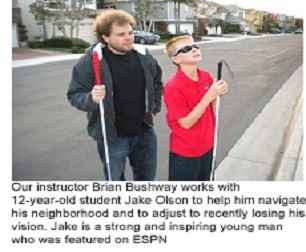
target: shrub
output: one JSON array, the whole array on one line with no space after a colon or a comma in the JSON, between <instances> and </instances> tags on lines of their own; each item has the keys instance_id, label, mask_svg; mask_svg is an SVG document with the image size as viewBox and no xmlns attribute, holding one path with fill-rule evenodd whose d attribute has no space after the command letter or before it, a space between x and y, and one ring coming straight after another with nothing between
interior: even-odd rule
<instances>
[{"instance_id":1,"label":"shrub","mask_svg":"<svg viewBox=\"0 0 306 252\"><path fill-rule=\"evenodd\" d=\"M36 49L44 47L43 46L43 42L37 41L29 41L28 45L30 49L31 48Z\"/></svg>"},{"instance_id":2,"label":"shrub","mask_svg":"<svg viewBox=\"0 0 306 252\"><path fill-rule=\"evenodd\" d=\"M28 31L26 26L24 24L20 23L18 25L19 41L22 42L27 42L28 40L28 34L27 36Z\"/></svg>"},{"instance_id":3,"label":"shrub","mask_svg":"<svg viewBox=\"0 0 306 252\"><path fill-rule=\"evenodd\" d=\"M79 38L72 38L71 41L72 41L72 45L73 47L86 48L90 47L90 43L87 42Z\"/></svg>"},{"instance_id":4,"label":"shrub","mask_svg":"<svg viewBox=\"0 0 306 252\"><path fill-rule=\"evenodd\" d=\"M75 46L71 48L71 52L72 54L76 54L85 53L85 48L75 47Z\"/></svg>"},{"instance_id":5,"label":"shrub","mask_svg":"<svg viewBox=\"0 0 306 252\"><path fill-rule=\"evenodd\" d=\"M202 41L202 37L201 36L197 36L194 38L195 39L193 40L197 42Z\"/></svg>"},{"instance_id":6,"label":"shrub","mask_svg":"<svg viewBox=\"0 0 306 252\"><path fill-rule=\"evenodd\" d=\"M72 46L72 40L70 38L58 37L53 37L55 38L48 39L43 42L43 46L45 47L52 48L71 48Z\"/></svg>"},{"instance_id":7,"label":"shrub","mask_svg":"<svg viewBox=\"0 0 306 252\"><path fill-rule=\"evenodd\" d=\"M241 26L239 24L235 24L225 23L224 30L224 32L225 34L230 33L240 33L241 31Z\"/></svg>"},{"instance_id":8,"label":"shrub","mask_svg":"<svg viewBox=\"0 0 306 252\"><path fill-rule=\"evenodd\" d=\"M168 31L166 32L155 31L154 33L159 35L162 38L160 39L170 40L171 38L185 35L190 35L189 33L185 32L180 32L176 34L173 34Z\"/></svg>"},{"instance_id":9,"label":"shrub","mask_svg":"<svg viewBox=\"0 0 306 252\"><path fill-rule=\"evenodd\" d=\"M55 38L48 39L43 42L43 47L54 48L69 48L69 49L73 47L83 48L87 48L91 45L89 43L81 39L77 38L73 38L57 37L53 37Z\"/></svg>"},{"instance_id":10,"label":"shrub","mask_svg":"<svg viewBox=\"0 0 306 252\"><path fill-rule=\"evenodd\" d=\"M78 54L78 49L80 48L76 47L71 47L71 53L74 54Z\"/></svg>"},{"instance_id":11,"label":"shrub","mask_svg":"<svg viewBox=\"0 0 306 252\"><path fill-rule=\"evenodd\" d=\"M169 39L171 35L171 33L169 31L165 32L158 31L154 31L154 33L159 35L161 38L162 39Z\"/></svg>"}]
</instances>

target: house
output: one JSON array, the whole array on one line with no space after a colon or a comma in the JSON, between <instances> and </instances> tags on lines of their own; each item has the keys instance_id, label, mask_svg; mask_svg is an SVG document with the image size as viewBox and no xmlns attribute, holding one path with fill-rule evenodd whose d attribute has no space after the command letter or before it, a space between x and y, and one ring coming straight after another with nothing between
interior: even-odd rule
<instances>
[{"instance_id":1,"label":"house","mask_svg":"<svg viewBox=\"0 0 306 252\"><path fill-rule=\"evenodd\" d=\"M18 8L15 1L13 1L12 4L12 47L19 47L18 27L18 24L21 23L21 8Z\"/></svg>"},{"instance_id":2,"label":"house","mask_svg":"<svg viewBox=\"0 0 306 252\"><path fill-rule=\"evenodd\" d=\"M12 30L13 34L12 47L19 47L19 42L18 33L16 29L17 26L18 28L18 23L20 22L27 27L29 40L32 40L43 35L43 30L41 25L38 25L35 19L33 14L30 13L30 5L36 1L32 0L12 0L12 11L13 15L18 15L19 17L17 21L18 22L17 24L13 17ZM50 31L51 27L51 24L47 24L47 28L49 28L48 30ZM53 36L51 32L49 32L47 37L49 37ZM16 31L17 33L17 39L16 36Z\"/></svg>"},{"instance_id":3,"label":"house","mask_svg":"<svg viewBox=\"0 0 306 252\"><path fill-rule=\"evenodd\" d=\"M258 31L260 31L264 29L264 22L269 14L268 12L258 11L254 9L246 9L246 18L250 23L250 32L253 33L258 33Z\"/></svg>"},{"instance_id":4,"label":"house","mask_svg":"<svg viewBox=\"0 0 306 252\"><path fill-rule=\"evenodd\" d=\"M221 26L227 12L227 11L223 6L213 2L210 2L206 1L206 2L198 4L197 13L196 18L197 16L198 22L198 33L201 35L221 35L222 33Z\"/></svg>"},{"instance_id":5,"label":"house","mask_svg":"<svg viewBox=\"0 0 306 252\"><path fill-rule=\"evenodd\" d=\"M180 21L177 16L178 11L175 7L173 2L169 1L161 0L157 0L154 4L155 10L153 14L149 16L147 20L146 25L149 31L167 31L171 33L176 33L176 26L179 22L180 29L179 27L180 32L187 32L191 34L196 31L197 27L197 20L198 19L194 18L196 8L183 3L180 4L180 10L179 8L180 16ZM124 1L122 0L114 1L105 0L105 6L109 8L121 9L126 11L132 14L137 18L136 5L134 1L128 0ZM140 29L144 29L143 25L139 23Z\"/></svg>"},{"instance_id":6,"label":"house","mask_svg":"<svg viewBox=\"0 0 306 252\"><path fill-rule=\"evenodd\" d=\"M210 35L220 35L223 33L222 28L225 23L239 24L243 31L249 31L255 33L263 28L264 22L267 12L263 12L254 10L245 10L235 5L221 5L214 2L195 0L193 5L188 5L184 3L180 3L180 9L175 8L173 1L157 0L154 3L155 11L149 16L145 22L139 23L140 29L144 29L152 31L167 31L175 34L177 30L191 34ZM27 27L29 39L32 40L36 38L50 38L54 36L63 36L63 34L53 20L46 21L43 25L37 21L32 13L30 13L30 5L36 0L12 0L12 47L19 47L18 34L18 23L22 22ZM97 42L93 33L92 26L94 19L102 10L97 10L96 5L96 1L85 5L85 9L89 11L86 19L80 21L78 32L78 37L90 43ZM131 0L105 0L104 3L107 8L121 9L133 14L137 19L136 3ZM50 11L57 12L56 5L57 0L44 1ZM287 28L288 18L283 15L279 15L279 22ZM71 0L65 0L66 8L65 14L70 14ZM65 28L69 37L70 27L66 24Z\"/></svg>"},{"instance_id":7,"label":"house","mask_svg":"<svg viewBox=\"0 0 306 252\"><path fill-rule=\"evenodd\" d=\"M32 40L45 37L46 32L46 38L50 38L54 36L63 36L63 33L59 31L58 27L54 23L52 20L45 22L45 28L37 21L32 13L30 13L30 4L37 2L34 0L12 0L12 12L13 16L12 25L12 47L19 47L18 30L17 32L18 24L21 22L27 27L29 40ZM93 33L92 26L95 16L101 12L101 10L96 10L96 5L95 1L92 3L86 5L86 9L91 10L89 17L81 21L79 28L78 37L88 42L95 42L96 40ZM49 0L46 4L50 11L56 12L57 10L55 6L56 1ZM65 0L68 10L71 0ZM68 25L64 27L67 29L69 35L69 27Z\"/></svg>"},{"instance_id":8,"label":"house","mask_svg":"<svg viewBox=\"0 0 306 252\"><path fill-rule=\"evenodd\" d=\"M284 14L279 14L281 15L278 15L277 21L279 25L283 32L287 32L294 31L296 29L296 25L295 20L293 16L288 16Z\"/></svg>"},{"instance_id":9,"label":"house","mask_svg":"<svg viewBox=\"0 0 306 252\"><path fill-rule=\"evenodd\" d=\"M245 19L245 10L236 5L223 5L223 7L229 11L227 12L233 16L240 17L241 19Z\"/></svg>"},{"instance_id":10,"label":"house","mask_svg":"<svg viewBox=\"0 0 306 252\"><path fill-rule=\"evenodd\" d=\"M239 16L234 16L230 14L228 14L225 19L224 22L230 24L235 24L240 26L240 30L243 32L249 32L250 30L250 22L248 20L244 19Z\"/></svg>"},{"instance_id":11,"label":"house","mask_svg":"<svg viewBox=\"0 0 306 252\"><path fill-rule=\"evenodd\" d=\"M249 32L250 30L250 22L246 17L246 11L242 8L236 5L224 5L224 9L225 7L228 11L228 14L227 14L225 19L224 20L225 23L233 24L237 24L240 25L242 31L245 32Z\"/></svg>"},{"instance_id":12,"label":"house","mask_svg":"<svg viewBox=\"0 0 306 252\"><path fill-rule=\"evenodd\" d=\"M221 5L217 3L207 1L198 5L198 14L197 18L199 19L199 30L200 34L213 35L222 35L224 31L222 31L223 25L226 23L239 25L243 31L249 31L249 22L245 18L245 11L241 8L236 5Z\"/></svg>"}]
</instances>

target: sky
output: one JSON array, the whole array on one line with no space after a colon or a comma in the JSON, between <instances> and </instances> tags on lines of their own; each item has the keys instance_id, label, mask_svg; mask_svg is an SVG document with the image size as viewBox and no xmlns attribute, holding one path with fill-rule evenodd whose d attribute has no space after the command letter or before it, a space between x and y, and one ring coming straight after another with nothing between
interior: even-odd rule
<instances>
[{"instance_id":1,"label":"sky","mask_svg":"<svg viewBox=\"0 0 306 252\"><path fill-rule=\"evenodd\" d=\"M305 14L305 8L303 12L303 9L301 5L304 2L301 0L210 0L213 2L224 5L225 4L235 4L242 8L247 9L254 9L262 11L268 11L272 13L287 14L285 15L293 16L296 18L303 18Z\"/></svg>"}]
</instances>

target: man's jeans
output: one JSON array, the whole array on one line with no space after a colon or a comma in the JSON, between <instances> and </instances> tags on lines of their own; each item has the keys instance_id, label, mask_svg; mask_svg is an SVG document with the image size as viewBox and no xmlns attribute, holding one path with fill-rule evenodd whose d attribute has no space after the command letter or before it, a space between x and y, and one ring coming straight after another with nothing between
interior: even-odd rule
<instances>
[{"instance_id":1,"label":"man's jeans","mask_svg":"<svg viewBox=\"0 0 306 252\"><path fill-rule=\"evenodd\" d=\"M213 155L213 149L212 149L200 157L190 158L181 156L171 152L169 154L169 181L209 181L211 172Z\"/></svg>"},{"instance_id":2,"label":"man's jeans","mask_svg":"<svg viewBox=\"0 0 306 252\"><path fill-rule=\"evenodd\" d=\"M112 181L125 181L125 174L124 176L126 162L126 158L129 158L130 166L132 167L133 175L133 180L138 181L153 181L156 175L157 159L157 138L154 129L150 126L142 135L134 137L118 137L118 141L114 144L109 144L108 148L109 150L109 157L110 169ZM105 157L104 145L103 142L97 142L98 152L102 161L106 180L109 180L108 172Z\"/></svg>"}]
</instances>

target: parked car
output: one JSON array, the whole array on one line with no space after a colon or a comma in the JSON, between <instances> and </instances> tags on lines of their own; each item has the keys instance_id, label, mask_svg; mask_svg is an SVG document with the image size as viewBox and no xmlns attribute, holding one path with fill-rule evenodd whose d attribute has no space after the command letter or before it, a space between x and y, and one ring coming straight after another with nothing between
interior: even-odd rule
<instances>
[{"instance_id":1,"label":"parked car","mask_svg":"<svg viewBox=\"0 0 306 252\"><path fill-rule=\"evenodd\" d=\"M278 28L272 28L271 31L272 34L278 34L282 33L282 30Z\"/></svg>"},{"instance_id":2,"label":"parked car","mask_svg":"<svg viewBox=\"0 0 306 252\"><path fill-rule=\"evenodd\" d=\"M303 34L303 30L301 28L297 28L299 29L295 30L295 34Z\"/></svg>"},{"instance_id":3,"label":"parked car","mask_svg":"<svg viewBox=\"0 0 306 252\"><path fill-rule=\"evenodd\" d=\"M153 44L159 41L160 40L160 36L156 34L148 32L142 31L133 31L134 35L134 39L135 43L146 44Z\"/></svg>"}]
</instances>

